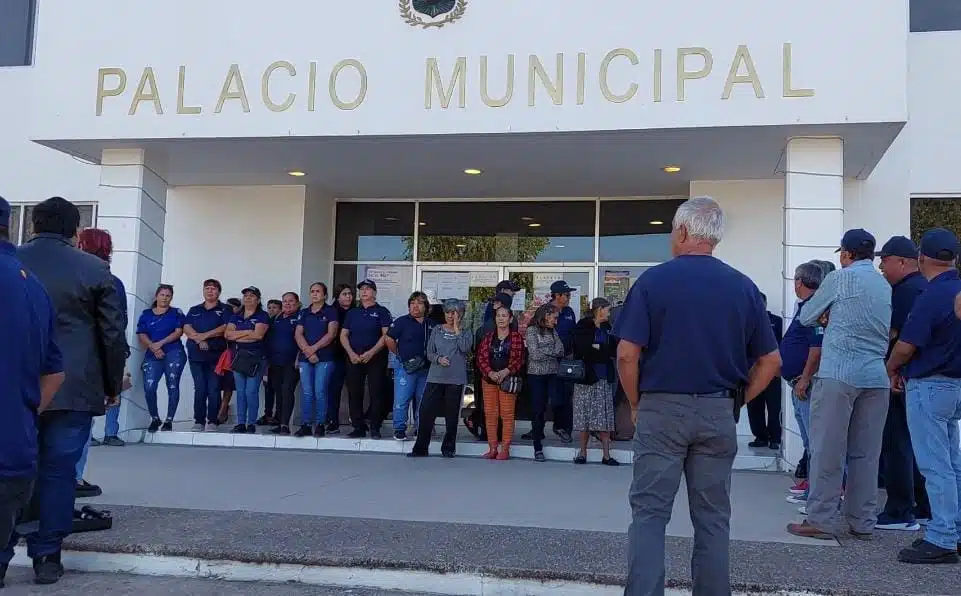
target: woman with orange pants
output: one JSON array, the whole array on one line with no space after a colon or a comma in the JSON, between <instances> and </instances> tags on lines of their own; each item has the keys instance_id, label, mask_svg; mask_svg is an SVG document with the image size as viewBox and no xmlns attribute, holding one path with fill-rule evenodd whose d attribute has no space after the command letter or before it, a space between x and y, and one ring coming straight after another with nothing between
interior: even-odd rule
<instances>
[{"instance_id":1,"label":"woman with orange pants","mask_svg":"<svg viewBox=\"0 0 961 596\"><path fill-rule=\"evenodd\" d=\"M505 460L509 458L511 441L514 428L516 396L520 389L520 373L524 365L524 338L518 331L511 329L513 315L509 309L500 306L495 313L495 329L484 335L477 351L477 362L483 378L482 387L486 427L489 446L489 450L483 457L487 459ZM498 452L498 427L499 420L503 421L501 448Z\"/></svg>"}]
</instances>

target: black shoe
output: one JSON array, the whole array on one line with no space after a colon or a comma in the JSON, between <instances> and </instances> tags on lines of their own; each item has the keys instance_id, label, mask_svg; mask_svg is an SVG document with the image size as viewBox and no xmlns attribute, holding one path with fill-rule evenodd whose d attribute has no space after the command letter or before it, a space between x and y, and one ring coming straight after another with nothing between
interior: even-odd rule
<instances>
[{"instance_id":1,"label":"black shoe","mask_svg":"<svg viewBox=\"0 0 961 596\"><path fill-rule=\"evenodd\" d=\"M393 435L393 438L398 441L405 441L407 440L407 436L405 432L403 431L395 431Z\"/></svg>"},{"instance_id":2,"label":"black shoe","mask_svg":"<svg viewBox=\"0 0 961 596\"><path fill-rule=\"evenodd\" d=\"M162 424L159 418L153 418L146 432L153 433L157 432L160 428Z\"/></svg>"},{"instance_id":3,"label":"black shoe","mask_svg":"<svg viewBox=\"0 0 961 596\"><path fill-rule=\"evenodd\" d=\"M794 474L796 479L802 480L808 478L808 457L802 457L797 466Z\"/></svg>"},{"instance_id":4,"label":"black shoe","mask_svg":"<svg viewBox=\"0 0 961 596\"><path fill-rule=\"evenodd\" d=\"M168 419L169 420L164 421L161 427L160 428L161 431L166 431L168 432L173 430L172 427L172 420Z\"/></svg>"},{"instance_id":5,"label":"black shoe","mask_svg":"<svg viewBox=\"0 0 961 596\"><path fill-rule=\"evenodd\" d=\"M246 425L244 424L237 424L232 428L230 432L235 434L239 434L246 433Z\"/></svg>"},{"instance_id":6,"label":"black shoe","mask_svg":"<svg viewBox=\"0 0 961 596\"><path fill-rule=\"evenodd\" d=\"M278 433L279 435L284 436L289 436L291 433L290 427L286 425L282 425L278 428L280 429Z\"/></svg>"},{"instance_id":7,"label":"black shoe","mask_svg":"<svg viewBox=\"0 0 961 596\"><path fill-rule=\"evenodd\" d=\"M256 425L252 424L248 424L246 427L246 432L249 434L256 434L257 430Z\"/></svg>"},{"instance_id":8,"label":"black shoe","mask_svg":"<svg viewBox=\"0 0 961 596\"><path fill-rule=\"evenodd\" d=\"M533 431L531 431L521 435L521 439L524 440L532 440L533 438Z\"/></svg>"},{"instance_id":9,"label":"black shoe","mask_svg":"<svg viewBox=\"0 0 961 596\"><path fill-rule=\"evenodd\" d=\"M554 429L554 433L559 437L562 442L567 443L571 443L572 439L571 434L567 431L563 429Z\"/></svg>"},{"instance_id":10,"label":"black shoe","mask_svg":"<svg viewBox=\"0 0 961 596\"><path fill-rule=\"evenodd\" d=\"M323 424L317 424L315 428L313 433L314 437L319 438L324 437L326 432L325 428Z\"/></svg>"},{"instance_id":11,"label":"black shoe","mask_svg":"<svg viewBox=\"0 0 961 596\"><path fill-rule=\"evenodd\" d=\"M348 434L347 437L352 439L365 438L367 434L367 430L362 427L356 427L353 431Z\"/></svg>"},{"instance_id":12,"label":"black shoe","mask_svg":"<svg viewBox=\"0 0 961 596\"><path fill-rule=\"evenodd\" d=\"M418 451L412 451L408 453L405 456L411 458L428 457L428 454L425 450L424 452Z\"/></svg>"},{"instance_id":13,"label":"black shoe","mask_svg":"<svg viewBox=\"0 0 961 596\"><path fill-rule=\"evenodd\" d=\"M108 446L123 446L126 444L123 440L118 437L114 436L108 436L104 438L102 444Z\"/></svg>"},{"instance_id":14,"label":"black shoe","mask_svg":"<svg viewBox=\"0 0 961 596\"><path fill-rule=\"evenodd\" d=\"M36 558L33 561L33 567L35 574L34 583L42 585L48 585L57 583L64 573L64 569L61 563L60 553Z\"/></svg>"},{"instance_id":15,"label":"black shoe","mask_svg":"<svg viewBox=\"0 0 961 596\"><path fill-rule=\"evenodd\" d=\"M311 429L309 425L301 425L299 429L294 434L295 437L308 437L312 435Z\"/></svg>"},{"instance_id":16,"label":"black shoe","mask_svg":"<svg viewBox=\"0 0 961 596\"><path fill-rule=\"evenodd\" d=\"M454 458L455 456L455 452L451 450L442 450L442 457L447 458Z\"/></svg>"},{"instance_id":17,"label":"black shoe","mask_svg":"<svg viewBox=\"0 0 961 596\"><path fill-rule=\"evenodd\" d=\"M75 498L88 498L100 496L102 495L102 489L98 486L92 484L82 479L76 483L75 494Z\"/></svg>"},{"instance_id":18,"label":"black shoe","mask_svg":"<svg viewBox=\"0 0 961 596\"><path fill-rule=\"evenodd\" d=\"M579 454L573 458L573 463L578 464L586 464L587 460L586 456L582 455Z\"/></svg>"},{"instance_id":19,"label":"black shoe","mask_svg":"<svg viewBox=\"0 0 961 596\"><path fill-rule=\"evenodd\" d=\"M914 564L955 564L959 563L959 556L957 550L944 549L922 539L915 541L911 547L901 550L898 556L899 562Z\"/></svg>"},{"instance_id":20,"label":"black shoe","mask_svg":"<svg viewBox=\"0 0 961 596\"><path fill-rule=\"evenodd\" d=\"M537 462L546 462L546 458L543 452L544 451L536 451L534 456L534 460Z\"/></svg>"},{"instance_id":21,"label":"black shoe","mask_svg":"<svg viewBox=\"0 0 961 596\"><path fill-rule=\"evenodd\" d=\"M750 442L749 442L748 446L752 448L764 448L769 446L769 440L756 439Z\"/></svg>"},{"instance_id":22,"label":"black shoe","mask_svg":"<svg viewBox=\"0 0 961 596\"><path fill-rule=\"evenodd\" d=\"M273 434L277 435L281 434L281 426L276 426L272 428L271 428L269 432Z\"/></svg>"},{"instance_id":23,"label":"black shoe","mask_svg":"<svg viewBox=\"0 0 961 596\"><path fill-rule=\"evenodd\" d=\"M262 416L257 420L256 421L255 425L260 426L269 425L269 417L265 415L266 416Z\"/></svg>"},{"instance_id":24,"label":"black shoe","mask_svg":"<svg viewBox=\"0 0 961 596\"><path fill-rule=\"evenodd\" d=\"M379 425L377 426L372 426L370 430L370 438L373 439L378 439L378 440L382 438L382 434Z\"/></svg>"},{"instance_id":25,"label":"black shoe","mask_svg":"<svg viewBox=\"0 0 961 596\"><path fill-rule=\"evenodd\" d=\"M781 443L778 441L770 441L768 445L769 449L777 451L779 451L781 447Z\"/></svg>"},{"instance_id":26,"label":"black shoe","mask_svg":"<svg viewBox=\"0 0 961 596\"><path fill-rule=\"evenodd\" d=\"M340 433L340 427L338 423L331 422L327 426L326 430L326 434L334 435Z\"/></svg>"},{"instance_id":27,"label":"black shoe","mask_svg":"<svg viewBox=\"0 0 961 596\"><path fill-rule=\"evenodd\" d=\"M602 459L602 463L603 465L612 466L619 466L620 462L614 458L612 457L607 457L609 458L604 458Z\"/></svg>"}]
</instances>

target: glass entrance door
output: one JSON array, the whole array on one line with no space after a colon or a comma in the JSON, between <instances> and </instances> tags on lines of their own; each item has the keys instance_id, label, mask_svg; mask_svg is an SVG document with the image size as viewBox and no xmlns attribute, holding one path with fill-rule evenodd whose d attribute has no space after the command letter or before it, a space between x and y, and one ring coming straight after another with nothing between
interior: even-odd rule
<instances>
[{"instance_id":1,"label":"glass entrance door","mask_svg":"<svg viewBox=\"0 0 961 596\"><path fill-rule=\"evenodd\" d=\"M496 284L502 279L503 272L501 267L493 266L422 266L418 268L417 288L426 293L432 305L438 305L445 299L453 298L464 300L466 304L465 320L471 332L475 332L482 326L484 311L488 301L494 296ZM432 315L442 317L438 308L432 308Z\"/></svg>"},{"instance_id":2,"label":"glass entrance door","mask_svg":"<svg viewBox=\"0 0 961 596\"><path fill-rule=\"evenodd\" d=\"M567 282L574 290L571 297L571 307L579 318L589 312L591 296L595 296L593 268L586 267L576 268L563 267L551 268L528 268L508 267L507 272L507 278L518 283L521 288L522 297L515 296L513 310L523 310L525 314L524 319L529 319L538 306L550 301L550 287L552 283L562 280Z\"/></svg>"}]
</instances>

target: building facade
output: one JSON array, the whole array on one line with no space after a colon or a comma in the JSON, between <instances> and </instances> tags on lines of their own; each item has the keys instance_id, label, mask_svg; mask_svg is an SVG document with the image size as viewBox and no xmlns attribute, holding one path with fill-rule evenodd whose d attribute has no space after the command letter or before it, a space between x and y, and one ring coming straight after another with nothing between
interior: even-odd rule
<instances>
[{"instance_id":1,"label":"building facade","mask_svg":"<svg viewBox=\"0 0 961 596\"><path fill-rule=\"evenodd\" d=\"M717 255L752 277L767 296L771 310L789 316L794 309L793 269L811 258L831 259L844 228L865 227L880 239L910 232L911 199L961 197L961 114L954 105L960 93L961 11L946 0L815 0L805 3L691 0L678 13L652 0L610 0L602 5L542 0L379 0L352 5L298 0L266 4L249 0L169 1L131 4L105 0L5 0L0 12L0 193L17 206L17 238L27 239L30 204L57 194L84 205L85 223L111 230L116 247L112 268L128 287L131 313L146 308L159 282L175 285L175 304L185 309L201 300L202 279L220 278L227 297L254 283L270 298L292 289L305 295L310 282L347 283L374 277L387 307L404 313L408 292L420 287L436 298L456 296L482 302L503 277L521 281L528 305L556 278L569 281L583 305L599 294L618 299L643 270L669 257L667 238L675 205L691 195L712 195L727 212L727 230ZM795 462L802 447L786 400L784 458ZM143 411L126 407L121 421L126 428L143 427ZM191 381L184 375L180 417L189 418Z\"/></svg>"}]
</instances>

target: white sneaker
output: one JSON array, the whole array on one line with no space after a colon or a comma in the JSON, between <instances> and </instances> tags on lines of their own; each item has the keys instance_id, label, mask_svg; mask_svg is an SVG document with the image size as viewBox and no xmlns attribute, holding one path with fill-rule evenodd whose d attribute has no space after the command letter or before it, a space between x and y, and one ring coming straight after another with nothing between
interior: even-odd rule
<instances>
[{"instance_id":1,"label":"white sneaker","mask_svg":"<svg viewBox=\"0 0 961 596\"><path fill-rule=\"evenodd\" d=\"M216 432L219 426L213 423L207 423L206 428L205 427L206 432Z\"/></svg>"},{"instance_id":2,"label":"white sneaker","mask_svg":"<svg viewBox=\"0 0 961 596\"><path fill-rule=\"evenodd\" d=\"M807 515L807 510L806 505L803 505L798 508L798 512L802 515Z\"/></svg>"},{"instance_id":3,"label":"white sneaker","mask_svg":"<svg viewBox=\"0 0 961 596\"><path fill-rule=\"evenodd\" d=\"M192 432L203 432L204 430L204 425L200 424L194 424L192 428Z\"/></svg>"},{"instance_id":4,"label":"white sneaker","mask_svg":"<svg viewBox=\"0 0 961 596\"><path fill-rule=\"evenodd\" d=\"M807 500L804 494L797 495L793 494L786 496L786 502L794 504L804 504Z\"/></svg>"}]
</instances>

